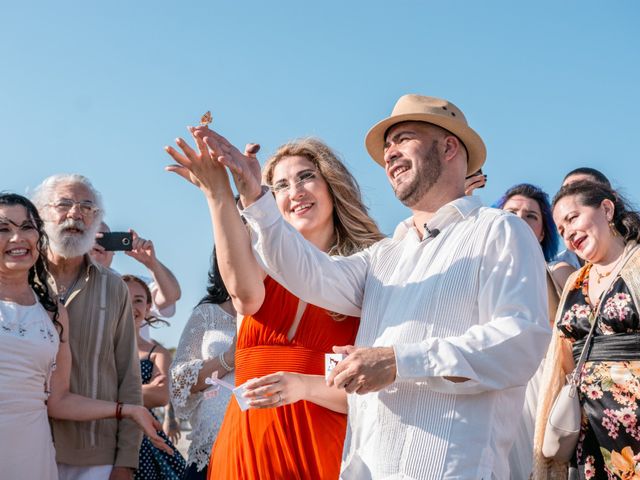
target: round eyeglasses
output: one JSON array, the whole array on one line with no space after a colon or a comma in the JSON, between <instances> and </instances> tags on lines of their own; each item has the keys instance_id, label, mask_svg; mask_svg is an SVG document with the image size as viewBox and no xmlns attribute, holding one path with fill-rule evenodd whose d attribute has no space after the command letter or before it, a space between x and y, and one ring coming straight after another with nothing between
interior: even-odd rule
<instances>
[{"instance_id":1,"label":"round eyeglasses","mask_svg":"<svg viewBox=\"0 0 640 480\"><path fill-rule=\"evenodd\" d=\"M93 202L87 201L83 201L77 202L70 199L61 199L54 202L47 204L47 206L53 207L57 212L62 213L68 213L76 205L83 216L91 216L96 214L100 210Z\"/></svg>"},{"instance_id":2,"label":"round eyeglasses","mask_svg":"<svg viewBox=\"0 0 640 480\"><path fill-rule=\"evenodd\" d=\"M308 170L300 173L298 176L296 181L290 184L284 179L277 182L274 185L270 186L271 191L276 195L281 194L285 194L292 188L296 189L307 183L314 181L317 177L317 173L312 170Z\"/></svg>"}]
</instances>

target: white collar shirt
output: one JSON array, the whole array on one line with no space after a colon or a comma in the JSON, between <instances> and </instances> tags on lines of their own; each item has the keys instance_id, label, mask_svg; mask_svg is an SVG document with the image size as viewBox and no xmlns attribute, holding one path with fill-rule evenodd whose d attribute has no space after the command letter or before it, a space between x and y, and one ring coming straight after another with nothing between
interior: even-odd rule
<instances>
[{"instance_id":1,"label":"white collar shirt","mask_svg":"<svg viewBox=\"0 0 640 480\"><path fill-rule=\"evenodd\" d=\"M440 208L427 225L439 234L421 239L412 219L400 223L393 238L384 240L350 257L330 257L314 247L281 218L272 195L266 194L242 212L251 229L252 242L259 261L269 274L302 300L343 314L362 316L355 346L393 346L396 355L397 381L380 391L363 395L349 395L348 427L343 456L341 479L509 479L508 454L519 423L526 384L538 367L547 347L551 332L548 324L544 258L540 247L529 227L514 215L482 206L478 197L462 197ZM469 380L457 384L444 377L462 377Z\"/></svg>"}]
</instances>

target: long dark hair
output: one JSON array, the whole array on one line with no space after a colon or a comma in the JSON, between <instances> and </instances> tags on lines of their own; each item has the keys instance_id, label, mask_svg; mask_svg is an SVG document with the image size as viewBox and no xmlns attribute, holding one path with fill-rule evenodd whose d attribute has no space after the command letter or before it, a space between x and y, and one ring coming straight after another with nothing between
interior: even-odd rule
<instances>
[{"instance_id":1,"label":"long dark hair","mask_svg":"<svg viewBox=\"0 0 640 480\"><path fill-rule=\"evenodd\" d=\"M567 173L563 180L563 184L570 176L577 175L586 175L591 177L593 182L598 183L604 184L609 188L611 188L611 184L609 180L603 173L596 169L589 167L579 167Z\"/></svg>"},{"instance_id":2,"label":"long dark hair","mask_svg":"<svg viewBox=\"0 0 640 480\"><path fill-rule=\"evenodd\" d=\"M208 274L207 294L198 302L198 305L209 303L212 304L221 304L229 300L230 298L229 294L223 281L219 269L217 258L215 245L211 257L211 265Z\"/></svg>"},{"instance_id":3,"label":"long dark hair","mask_svg":"<svg viewBox=\"0 0 640 480\"><path fill-rule=\"evenodd\" d=\"M30 200L23 196L12 193L0 192L0 205L7 206L14 206L19 205L26 209L27 215L32 221L38 233L38 240L36 246L39 255L34 264L29 270L28 275L28 283L35 293L39 301L46 311L52 313L52 320L57 330L61 341L62 339L63 328L61 324L58 320L59 316L58 302L50 290L48 282L51 276L49 272L47 258L48 238L45 232L43 222L35 206Z\"/></svg>"},{"instance_id":4,"label":"long dark hair","mask_svg":"<svg viewBox=\"0 0 640 480\"><path fill-rule=\"evenodd\" d=\"M552 211L548 196L543 190L536 186L525 183L512 186L498 201L494 206L498 208L502 209L508 200L514 196L519 195L534 200L538 203L542 216L543 234L543 238L540 244L546 261L551 262L557 253L560 241L556 226L552 215Z\"/></svg>"},{"instance_id":5,"label":"long dark hair","mask_svg":"<svg viewBox=\"0 0 640 480\"><path fill-rule=\"evenodd\" d=\"M579 204L597 209L601 205L603 200L607 199L614 203L613 225L618 233L624 238L625 242L632 240L636 241L640 241L640 214L632 208L629 202L620 194L604 184L588 181L578 181L562 187L553 200L553 208L563 197L574 196L578 196Z\"/></svg>"}]
</instances>

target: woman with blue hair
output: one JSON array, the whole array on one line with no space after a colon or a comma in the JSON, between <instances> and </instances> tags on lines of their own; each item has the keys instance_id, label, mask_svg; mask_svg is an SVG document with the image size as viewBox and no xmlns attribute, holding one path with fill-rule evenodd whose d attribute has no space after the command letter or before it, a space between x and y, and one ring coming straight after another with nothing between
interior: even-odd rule
<instances>
[{"instance_id":1,"label":"woman with blue hair","mask_svg":"<svg viewBox=\"0 0 640 480\"><path fill-rule=\"evenodd\" d=\"M540 244L547 264L547 284L549 307L549 324L553 323L560 299L560 295L568 277L576 269L567 263L554 261L560 241L556 226L553 220L551 207L548 196L544 191L533 185L524 183L512 186L494 206L512 213L520 217L529 225ZM532 470L533 448L533 438L540 378L542 370L542 365L527 385L521 425L509 457L511 478L528 478Z\"/></svg>"},{"instance_id":2,"label":"woman with blue hair","mask_svg":"<svg viewBox=\"0 0 640 480\"><path fill-rule=\"evenodd\" d=\"M523 183L511 187L494 206L512 213L520 217L529 225L540 244L548 267L548 284L559 294L562 290L568 277L575 270L569 263L553 261L557 254L560 241L556 226L553 219L548 195L538 187L530 184ZM556 303L554 310L550 312L550 323L554 319ZM552 307L550 298L550 308Z\"/></svg>"}]
</instances>

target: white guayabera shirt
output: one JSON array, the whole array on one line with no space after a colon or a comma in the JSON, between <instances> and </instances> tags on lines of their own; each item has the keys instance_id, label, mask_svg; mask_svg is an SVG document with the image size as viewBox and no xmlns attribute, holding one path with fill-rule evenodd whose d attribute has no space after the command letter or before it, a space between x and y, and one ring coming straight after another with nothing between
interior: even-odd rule
<instances>
[{"instance_id":1,"label":"white guayabera shirt","mask_svg":"<svg viewBox=\"0 0 640 480\"><path fill-rule=\"evenodd\" d=\"M396 355L397 381L377 393L349 396L348 428L341 475L342 479L509 479L508 454L521 417L525 386L540 364L549 341L544 257L532 231L521 219L502 211L483 207L477 197L462 197L442 207L428 224L430 230L439 229L439 235L421 240L410 218L398 226L394 236L350 257L330 257L311 245L283 220L271 195L265 195L242 212L251 227L253 245L267 273L304 301L347 315L362 316L356 346L393 346ZM465 377L470 380L462 383L449 382L447 376Z\"/></svg>"}]
</instances>

